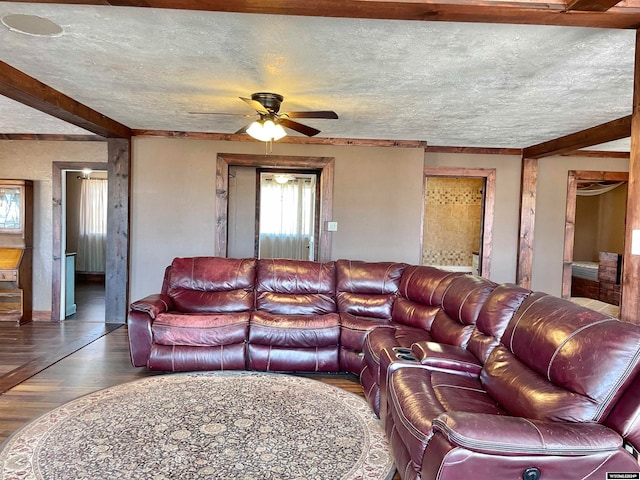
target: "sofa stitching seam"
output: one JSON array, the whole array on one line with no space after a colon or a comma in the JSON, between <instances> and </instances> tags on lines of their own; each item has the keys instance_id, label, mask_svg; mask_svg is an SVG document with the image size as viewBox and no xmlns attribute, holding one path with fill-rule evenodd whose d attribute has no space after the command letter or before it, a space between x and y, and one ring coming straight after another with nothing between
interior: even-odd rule
<instances>
[{"instance_id":1,"label":"sofa stitching seam","mask_svg":"<svg viewBox=\"0 0 640 480\"><path fill-rule=\"evenodd\" d=\"M624 371L620 375L616 382L612 385L611 389L607 393L597 409L593 419L596 421L600 420L601 416L606 408L609 406L609 403L614 393L618 391L622 383L627 379L634 370L635 365L637 365L640 354L640 342L637 342L635 348L635 352L632 358L628 363ZM613 321L617 321L619 320L611 319Z\"/></svg>"},{"instance_id":2,"label":"sofa stitching seam","mask_svg":"<svg viewBox=\"0 0 640 480\"><path fill-rule=\"evenodd\" d=\"M542 445L545 450L547 450L547 446L542 433L539 429L533 422L526 418L524 418L524 421L529 424L535 429L539 436Z\"/></svg>"},{"instance_id":3,"label":"sofa stitching seam","mask_svg":"<svg viewBox=\"0 0 640 480\"><path fill-rule=\"evenodd\" d=\"M509 349L511 353L514 353L513 347L513 343L516 331L520 322L526 313L539 301L546 297L542 296L532 302L520 315L514 324L509 340Z\"/></svg>"},{"instance_id":4,"label":"sofa stitching seam","mask_svg":"<svg viewBox=\"0 0 640 480\"><path fill-rule=\"evenodd\" d=\"M459 389L477 392L480 393L487 394L487 390L479 389L471 387L460 386L449 384L433 384L431 385L435 388L446 388L446 387L450 388Z\"/></svg>"},{"instance_id":5,"label":"sofa stitching seam","mask_svg":"<svg viewBox=\"0 0 640 480\"><path fill-rule=\"evenodd\" d=\"M582 479L582 480L586 480L589 477L599 469L607 462L608 462L615 452L611 452L608 457L605 459Z\"/></svg>"},{"instance_id":6,"label":"sofa stitching seam","mask_svg":"<svg viewBox=\"0 0 640 480\"><path fill-rule=\"evenodd\" d=\"M553 363L555 359L559 354L562 349L568 342L583 331L588 329L594 326L609 322L611 320L606 318L581 327L574 331L563 340L556 348L554 352L549 361L547 371L547 379L552 383L551 376L551 368Z\"/></svg>"}]
</instances>

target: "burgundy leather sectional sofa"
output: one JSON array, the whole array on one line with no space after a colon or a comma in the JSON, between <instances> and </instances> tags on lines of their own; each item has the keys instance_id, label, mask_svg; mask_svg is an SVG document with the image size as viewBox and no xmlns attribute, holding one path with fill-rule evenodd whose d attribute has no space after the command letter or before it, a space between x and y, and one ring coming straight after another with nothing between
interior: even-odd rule
<instances>
[{"instance_id":1,"label":"burgundy leather sectional sofa","mask_svg":"<svg viewBox=\"0 0 640 480\"><path fill-rule=\"evenodd\" d=\"M481 277L392 262L371 263L343 260L325 263L285 260L202 258L176 258L166 271L161 293L132 303L128 319L132 364L165 371L235 369L284 371L348 372L359 375L367 400L384 424L398 470L403 479L604 479L607 472L640 472L634 452L640 445L640 326L623 322L556 297L510 285L498 285Z\"/></svg>"}]
</instances>

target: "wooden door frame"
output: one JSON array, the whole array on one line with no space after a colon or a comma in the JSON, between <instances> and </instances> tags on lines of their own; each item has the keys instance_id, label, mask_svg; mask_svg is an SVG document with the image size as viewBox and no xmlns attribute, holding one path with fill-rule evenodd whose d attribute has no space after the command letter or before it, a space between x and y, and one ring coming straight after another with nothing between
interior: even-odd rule
<instances>
[{"instance_id":1,"label":"wooden door frame","mask_svg":"<svg viewBox=\"0 0 640 480\"><path fill-rule=\"evenodd\" d=\"M105 323L126 323L128 310L129 264L129 212L131 140L124 138L108 138L107 143L108 162L53 162L52 171L52 200L53 204L52 221L53 253L52 257L52 284L51 321L60 322L61 304L60 290L61 286L62 258L62 171L88 167L106 168L108 176L107 232L105 278Z\"/></svg>"},{"instance_id":2,"label":"wooden door frame","mask_svg":"<svg viewBox=\"0 0 640 480\"><path fill-rule=\"evenodd\" d=\"M426 197L426 183L427 177L448 177L481 178L485 179L485 189L483 215L482 223L483 227L482 236L482 241L481 276L489 279L491 272L492 242L495 207L495 192L496 168L474 168L454 167L426 166L423 171L423 189L420 246L420 258L422 264L422 256L424 237L424 221Z\"/></svg>"},{"instance_id":3,"label":"wooden door frame","mask_svg":"<svg viewBox=\"0 0 640 480\"><path fill-rule=\"evenodd\" d=\"M52 294L51 321L56 322L60 321L61 308L62 262L62 230L63 226L62 217L63 198L62 183L62 173L67 170L76 171L80 171L84 168L89 168L107 171L107 162L53 162L52 179L53 212L52 219L53 249L52 280Z\"/></svg>"},{"instance_id":4,"label":"wooden door frame","mask_svg":"<svg viewBox=\"0 0 640 480\"><path fill-rule=\"evenodd\" d=\"M332 219L333 207L334 172L335 161L334 157L318 157L271 155L238 154L218 153L216 164L216 217L215 256L227 257L228 211L228 190L229 178L228 171L230 166L261 167L307 169L320 170L320 202L318 260L324 262L331 260L331 232L326 231L326 223Z\"/></svg>"},{"instance_id":5,"label":"wooden door frame","mask_svg":"<svg viewBox=\"0 0 640 480\"><path fill-rule=\"evenodd\" d=\"M571 294L571 287L572 267L574 248L575 225L577 186L577 182L581 180L606 181L628 182L629 176L629 172L613 172L595 171L569 170L567 180L567 192L564 241L563 261L562 272L562 298L570 298Z\"/></svg>"},{"instance_id":6,"label":"wooden door frame","mask_svg":"<svg viewBox=\"0 0 640 480\"><path fill-rule=\"evenodd\" d=\"M315 245L319 244L321 228L320 227L320 207L321 191L320 178L322 171L314 169L275 169L272 167L258 167L256 170L256 190L254 239L254 257L259 259L260 229L261 188L261 173L289 173L295 176L297 174L311 174L315 177L313 221L314 221L313 231L314 249L314 261L318 261L319 257L319 252Z\"/></svg>"}]
</instances>

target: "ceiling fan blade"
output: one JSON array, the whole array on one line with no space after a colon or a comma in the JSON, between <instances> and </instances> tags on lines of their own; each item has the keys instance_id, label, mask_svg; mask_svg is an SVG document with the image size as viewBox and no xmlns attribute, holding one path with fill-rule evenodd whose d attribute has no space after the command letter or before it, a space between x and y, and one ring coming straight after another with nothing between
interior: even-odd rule
<instances>
[{"instance_id":1,"label":"ceiling fan blade","mask_svg":"<svg viewBox=\"0 0 640 480\"><path fill-rule=\"evenodd\" d=\"M251 124L252 123L249 123L241 128L235 132L233 133L236 134L241 134L246 133L247 130Z\"/></svg>"},{"instance_id":2,"label":"ceiling fan blade","mask_svg":"<svg viewBox=\"0 0 640 480\"><path fill-rule=\"evenodd\" d=\"M304 111L300 112L289 112L283 113L280 115L292 118L312 118L335 119L339 119L338 115L333 111Z\"/></svg>"},{"instance_id":3,"label":"ceiling fan blade","mask_svg":"<svg viewBox=\"0 0 640 480\"><path fill-rule=\"evenodd\" d=\"M269 112L262 104L257 101L248 98L242 97L238 97L258 112L262 114L269 114Z\"/></svg>"},{"instance_id":4,"label":"ceiling fan blade","mask_svg":"<svg viewBox=\"0 0 640 480\"><path fill-rule=\"evenodd\" d=\"M281 117L279 120L279 124L283 126L299 132L305 135L310 136L314 136L321 132L320 131L312 127Z\"/></svg>"}]
</instances>

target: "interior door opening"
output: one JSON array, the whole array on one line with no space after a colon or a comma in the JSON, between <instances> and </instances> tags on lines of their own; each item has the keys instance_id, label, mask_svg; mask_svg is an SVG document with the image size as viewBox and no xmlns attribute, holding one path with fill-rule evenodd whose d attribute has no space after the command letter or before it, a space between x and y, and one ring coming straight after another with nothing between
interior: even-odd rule
<instances>
[{"instance_id":1,"label":"interior door opening","mask_svg":"<svg viewBox=\"0 0 640 480\"><path fill-rule=\"evenodd\" d=\"M105 285L107 222L107 171L87 169L81 170L63 170L63 197L62 256L61 309L60 320L77 320L85 322L105 322Z\"/></svg>"},{"instance_id":2,"label":"interior door opening","mask_svg":"<svg viewBox=\"0 0 640 480\"><path fill-rule=\"evenodd\" d=\"M319 172L266 169L258 169L256 177L257 183L256 208L256 233L255 253L257 258L283 258L305 260L317 260L319 201Z\"/></svg>"},{"instance_id":3,"label":"interior door opening","mask_svg":"<svg viewBox=\"0 0 640 480\"><path fill-rule=\"evenodd\" d=\"M423 229L421 239L421 256L422 264L436 266L453 271L469 272L487 278L491 278L491 270L493 226L496 192L496 169L490 169L435 166L425 166L424 171L423 216Z\"/></svg>"},{"instance_id":4,"label":"interior door opening","mask_svg":"<svg viewBox=\"0 0 640 480\"><path fill-rule=\"evenodd\" d=\"M480 261L482 257L485 178L437 177L427 177L425 185L424 230L422 264L440 267L449 270L466 272L481 276L482 272Z\"/></svg>"},{"instance_id":5,"label":"interior door opening","mask_svg":"<svg viewBox=\"0 0 640 480\"><path fill-rule=\"evenodd\" d=\"M266 156L223 153L219 153L216 162L216 216L215 255L234 258L255 257L256 217L256 169L263 168L279 169L292 174L297 172L317 174L317 192L316 199L318 215L314 228L316 241L314 255L314 260L326 262L331 260L331 232L324 228L333 217L333 200L335 159L331 157L317 157L272 155Z\"/></svg>"},{"instance_id":6,"label":"interior door opening","mask_svg":"<svg viewBox=\"0 0 640 480\"><path fill-rule=\"evenodd\" d=\"M604 172L570 171L568 175L567 201L562 296L566 298L571 297L575 302L617 317L622 294L622 259L624 252L624 241L626 222L627 185L628 176L627 172Z\"/></svg>"}]
</instances>

